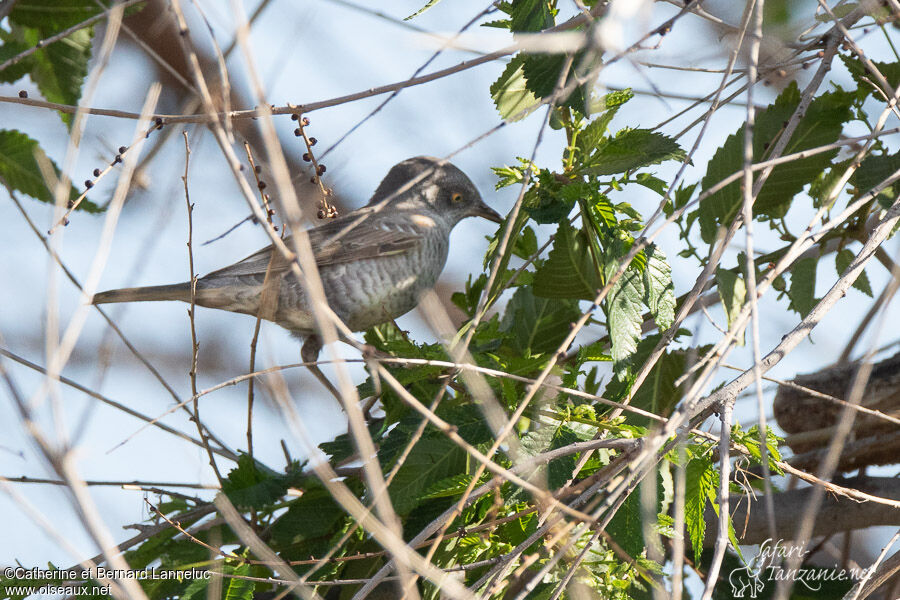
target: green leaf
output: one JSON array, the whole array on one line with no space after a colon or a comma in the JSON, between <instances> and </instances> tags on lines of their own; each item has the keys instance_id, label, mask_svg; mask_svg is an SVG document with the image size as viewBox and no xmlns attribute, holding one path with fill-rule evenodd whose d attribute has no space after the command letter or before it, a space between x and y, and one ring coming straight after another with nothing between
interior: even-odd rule
<instances>
[{"instance_id":1,"label":"green leaf","mask_svg":"<svg viewBox=\"0 0 900 600\"><path fill-rule=\"evenodd\" d=\"M644 301L658 327L661 331L670 328L674 320L674 315L676 303L670 267L663 252L656 245L650 245L644 252L647 257L647 266L643 272L643 283L646 294Z\"/></svg>"},{"instance_id":2,"label":"green leaf","mask_svg":"<svg viewBox=\"0 0 900 600\"><path fill-rule=\"evenodd\" d=\"M536 235L531 227L524 227L519 236L517 236L514 242L512 251L515 256L523 259L527 259L536 254L538 249L538 245Z\"/></svg>"},{"instance_id":3,"label":"green leaf","mask_svg":"<svg viewBox=\"0 0 900 600\"><path fill-rule=\"evenodd\" d=\"M287 511L278 517L270 528L272 539L281 547L297 544L304 541L329 536L338 522L345 516L343 510L333 499L330 492L318 481L310 479L308 483L303 487L303 495L296 499L291 501Z\"/></svg>"},{"instance_id":4,"label":"green leaf","mask_svg":"<svg viewBox=\"0 0 900 600\"><path fill-rule=\"evenodd\" d=\"M93 28L83 28L57 42L37 51L30 57L32 66L31 77L46 100L60 104L77 105L81 97L81 92L90 58ZM60 112L59 115L67 126L71 126L74 115ZM36 43L41 36L35 29L28 36L30 42Z\"/></svg>"},{"instance_id":5,"label":"green leaf","mask_svg":"<svg viewBox=\"0 0 900 600\"><path fill-rule=\"evenodd\" d=\"M566 298L592 300L596 297L597 291L601 286L600 276L592 259L586 234L582 231L576 231L569 223L564 221L558 227L552 248L547 259L536 271L534 282L534 295L545 298Z\"/></svg>"},{"instance_id":6,"label":"green leaf","mask_svg":"<svg viewBox=\"0 0 900 600\"><path fill-rule=\"evenodd\" d=\"M662 134L643 129L633 129L627 128L618 132L614 138L605 138L597 147L596 151L584 160L585 172L594 175L612 175L674 159L681 160L687 155L674 140Z\"/></svg>"},{"instance_id":7,"label":"green leaf","mask_svg":"<svg viewBox=\"0 0 900 600\"><path fill-rule=\"evenodd\" d=\"M705 536L705 528L704 511L707 503L710 499L715 505L716 491L718 483L718 474L712 461L705 455L694 458L688 463L686 469L685 510L685 523L693 548L695 556L698 562L702 554L703 544Z\"/></svg>"},{"instance_id":8,"label":"green leaf","mask_svg":"<svg viewBox=\"0 0 900 600\"><path fill-rule=\"evenodd\" d=\"M406 21L410 20L420 15L438 3L441 0L429 0L423 7L414 13L404 18L403 20Z\"/></svg>"},{"instance_id":9,"label":"green leaf","mask_svg":"<svg viewBox=\"0 0 900 600\"><path fill-rule=\"evenodd\" d=\"M838 275L842 275L855 258L855 254L851 250L844 248L835 255L836 268ZM865 271L861 271L859 275L852 285L855 288L870 297L874 296L873 295L869 280Z\"/></svg>"},{"instance_id":10,"label":"green leaf","mask_svg":"<svg viewBox=\"0 0 900 600\"><path fill-rule=\"evenodd\" d=\"M791 271L791 284L787 293L790 299L790 308L799 313L802 317L806 317L817 303L815 293L817 258L810 257L798 260L794 265Z\"/></svg>"},{"instance_id":11,"label":"green leaf","mask_svg":"<svg viewBox=\"0 0 900 600\"><path fill-rule=\"evenodd\" d=\"M639 173L634 177L637 183L655 192L661 196L665 196L667 188L667 183L661 179L648 173Z\"/></svg>"},{"instance_id":12,"label":"green leaf","mask_svg":"<svg viewBox=\"0 0 900 600\"><path fill-rule=\"evenodd\" d=\"M530 456L534 456L544 452L568 446L581 440L577 433L564 425L555 426L547 425L524 435L521 441L523 452ZM536 470L541 471L546 470L548 489L553 490L561 488L573 475L577 462L575 453L551 461L545 466L541 466Z\"/></svg>"},{"instance_id":13,"label":"green leaf","mask_svg":"<svg viewBox=\"0 0 900 600\"><path fill-rule=\"evenodd\" d=\"M900 169L900 153L886 156L882 155L870 155L865 158L849 180L858 190L857 196L869 192ZM900 187L900 182L894 182L892 185L882 190L878 197L879 202L886 208L892 204Z\"/></svg>"},{"instance_id":14,"label":"green leaf","mask_svg":"<svg viewBox=\"0 0 900 600\"><path fill-rule=\"evenodd\" d=\"M490 87L490 94L501 117L514 121L524 118L539 106L538 98L528 89L523 67L525 60L523 55L519 54L512 59L498 79Z\"/></svg>"},{"instance_id":15,"label":"green leaf","mask_svg":"<svg viewBox=\"0 0 900 600\"><path fill-rule=\"evenodd\" d=\"M730 329L735 319L739 313L746 299L746 285L742 278L734 272L719 267L716 271L716 280L718 293L726 316L728 328ZM743 345L744 336L741 331L739 344Z\"/></svg>"},{"instance_id":16,"label":"green leaf","mask_svg":"<svg viewBox=\"0 0 900 600\"><path fill-rule=\"evenodd\" d=\"M0 130L0 175L11 188L46 203L54 203L53 194L41 174L38 161L49 163L59 178L60 171L54 162L47 157L36 140L21 132L14 130ZM86 212L99 213L103 210L95 204L85 199L77 208ZM73 200L79 196L77 190L70 186L69 199Z\"/></svg>"},{"instance_id":17,"label":"green leaf","mask_svg":"<svg viewBox=\"0 0 900 600\"><path fill-rule=\"evenodd\" d=\"M868 81L877 82L874 76L856 56L847 56L838 54L857 85L857 95L861 100L871 95L879 102L885 101L882 95L875 92L875 87ZM900 63L894 62L886 62L872 61L874 66L885 78L892 88L896 89L900 82Z\"/></svg>"},{"instance_id":18,"label":"green leaf","mask_svg":"<svg viewBox=\"0 0 900 600\"><path fill-rule=\"evenodd\" d=\"M286 475L280 474L257 463L250 456L243 454L238 458L238 466L230 471L227 477L222 483L222 491L237 507L252 508L261 508L282 497L290 486L302 478L296 465L294 471Z\"/></svg>"},{"instance_id":19,"label":"green leaf","mask_svg":"<svg viewBox=\"0 0 900 600\"><path fill-rule=\"evenodd\" d=\"M631 396L630 405L667 418L681 399L683 390L674 384L683 375L687 362L688 350L667 350L662 353L642 384ZM611 379L603 393L604 397L621 402L627 400L632 392L633 377L629 376L624 379L620 377ZM632 359L633 364L642 365L661 338L661 334L653 334L640 341ZM641 426L648 426L657 422L641 415L629 414L627 419L630 424ZM696 350L702 351L703 347Z\"/></svg>"},{"instance_id":20,"label":"green leaf","mask_svg":"<svg viewBox=\"0 0 900 600\"><path fill-rule=\"evenodd\" d=\"M627 554L634 558L641 556L645 549L645 544L642 525L642 512L639 492L635 491L627 497L608 525L606 531Z\"/></svg>"},{"instance_id":21,"label":"green leaf","mask_svg":"<svg viewBox=\"0 0 900 600\"><path fill-rule=\"evenodd\" d=\"M586 192L586 182L575 182L571 183L560 181L555 174L547 169L541 169L536 174L536 182L529 188L524 197L524 206L529 216L536 222L542 224L557 223L571 212L576 199Z\"/></svg>"},{"instance_id":22,"label":"green leaf","mask_svg":"<svg viewBox=\"0 0 900 600\"><path fill-rule=\"evenodd\" d=\"M837 153L836 149L777 166L772 171L753 205L754 214L778 217L785 215L795 195L815 179L826 168ZM821 95L813 100L784 150L785 155L832 143L838 139L844 124L852 118L851 106L852 96L841 89ZM770 107L758 114L754 130L754 163L768 158L770 148L774 146L800 102L800 91L793 81ZM741 207L742 201L739 181L735 181L724 188L702 200L698 209L702 238L707 244L715 240L717 227L731 222ZM707 172L701 182L704 192L743 168L743 147L744 125L735 131L708 163Z\"/></svg>"},{"instance_id":23,"label":"green leaf","mask_svg":"<svg viewBox=\"0 0 900 600\"><path fill-rule=\"evenodd\" d=\"M579 366L584 364L586 362L608 362L612 361L612 358L604 352L605 346L605 342L598 341L589 345L580 347L578 351L576 361Z\"/></svg>"},{"instance_id":24,"label":"green leaf","mask_svg":"<svg viewBox=\"0 0 900 600\"><path fill-rule=\"evenodd\" d=\"M621 377L640 341L643 318L641 308L644 302L645 290L642 273L631 265L622 275L611 288L607 301L607 322L611 345L611 353L614 363L614 369ZM610 261L606 269L607 280L611 279L618 267L617 261Z\"/></svg>"},{"instance_id":25,"label":"green leaf","mask_svg":"<svg viewBox=\"0 0 900 600\"><path fill-rule=\"evenodd\" d=\"M392 503L398 515L406 515L416 507L434 484L447 478L458 474L466 468L466 452L442 434L432 434L424 437L416 444L390 484L389 491Z\"/></svg>"},{"instance_id":26,"label":"green leaf","mask_svg":"<svg viewBox=\"0 0 900 600\"><path fill-rule=\"evenodd\" d=\"M15 82L26 75L32 68L32 61L31 57L27 57L4 69L0 74L0 82L9 83ZM8 39L0 48L0 64L1 64L27 50L29 46L16 40Z\"/></svg>"},{"instance_id":27,"label":"green leaf","mask_svg":"<svg viewBox=\"0 0 900 600\"><path fill-rule=\"evenodd\" d=\"M510 21L510 29L514 32L537 32L554 25L554 21L555 11L550 8L549 3L545 0L514 0L511 4Z\"/></svg>"},{"instance_id":28,"label":"green leaf","mask_svg":"<svg viewBox=\"0 0 900 600\"><path fill-rule=\"evenodd\" d=\"M609 124L621 105L616 105L607 110L590 122L583 130L579 132L576 141L576 147L581 150L584 157L588 156L597 149L601 142L607 134Z\"/></svg>"},{"instance_id":29,"label":"green leaf","mask_svg":"<svg viewBox=\"0 0 900 600\"><path fill-rule=\"evenodd\" d=\"M25 26L39 29L46 34L55 33L76 25L88 19L104 10L102 5L92 0L20 0L15 5L9 16L10 22Z\"/></svg>"},{"instance_id":30,"label":"green leaf","mask_svg":"<svg viewBox=\"0 0 900 600\"><path fill-rule=\"evenodd\" d=\"M527 83L527 88L539 98L548 98L553 94L560 79L562 70L569 62L569 56L562 54L535 54L524 56L523 73ZM586 112L586 105L585 86L579 86L572 91L568 97L557 99L556 105L568 106L580 112ZM578 52L575 56L566 78L564 85L568 85L576 76L576 69L580 66L584 56L584 52Z\"/></svg>"},{"instance_id":31,"label":"green leaf","mask_svg":"<svg viewBox=\"0 0 900 600\"><path fill-rule=\"evenodd\" d=\"M556 351L570 331L570 326L580 315L576 301L554 300L536 297L528 287L520 287L507 305L501 326L502 331L510 333L512 347L517 352L530 356Z\"/></svg>"}]
</instances>

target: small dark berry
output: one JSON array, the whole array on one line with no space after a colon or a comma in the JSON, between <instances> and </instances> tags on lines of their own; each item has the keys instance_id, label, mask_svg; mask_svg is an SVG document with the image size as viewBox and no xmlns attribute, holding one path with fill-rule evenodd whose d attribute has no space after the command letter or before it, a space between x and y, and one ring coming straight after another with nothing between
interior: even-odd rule
<instances>
[{"instance_id":1,"label":"small dark berry","mask_svg":"<svg viewBox=\"0 0 900 600\"><path fill-rule=\"evenodd\" d=\"M301 123L304 126L308 126L310 125L310 121L307 117L303 117Z\"/></svg>"},{"instance_id":2,"label":"small dark berry","mask_svg":"<svg viewBox=\"0 0 900 600\"><path fill-rule=\"evenodd\" d=\"M85 180L84 184L87 189L91 189L93 186L94 185L92 181L90 180Z\"/></svg>"},{"instance_id":3,"label":"small dark berry","mask_svg":"<svg viewBox=\"0 0 900 600\"><path fill-rule=\"evenodd\" d=\"M270 216L274 216L275 212L273 209L268 209L267 211L267 215Z\"/></svg>"},{"instance_id":4,"label":"small dark berry","mask_svg":"<svg viewBox=\"0 0 900 600\"><path fill-rule=\"evenodd\" d=\"M306 162L310 162L311 160L311 159L308 153L305 153L302 155L302 159Z\"/></svg>"},{"instance_id":5,"label":"small dark berry","mask_svg":"<svg viewBox=\"0 0 900 600\"><path fill-rule=\"evenodd\" d=\"M23 90L20 90L18 94L19 97L24 99L28 97L28 95L27 91Z\"/></svg>"},{"instance_id":6,"label":"small dark berry","mask_svg":"<svg viewBox=\"0 0 900 600\"><path fill-rule=\"evenodd\" d=\"M122 162L122 158L120 154L118 154L114 157L113 164L121 163Z\"/></svg>"},{"instance_id":7,"label":"small dark berry","mask_svg":"<svg viewBox=\"0 0 900 600\"><path fill-rule=\"evenodd\" d=\"M123 154L127 151L127 147L125 146L120 146L118 149L118 153L121 154Z\"/></svg>"},{"instance_id":8,"label":"small dark berry","mask_svg":"<svg viewBox=\"0 0 900 600\"><path fill-rule=\"evenodd\" d=\"M309 140L310 145L312 146L316 145L317 141L318 140L314 137L310 137Z\"/></svg>"},{"instance_id":9,"label":"small dark berry","mask_svg":"<svg viewBox=\"0 0 900 600\"><path fill-rule=\"evenodd\" d=\"M273 230L277 232L279 229L280 228L276 225L277 226L273 226Z\"/></svg>"},{"instance_id":10,"label":"small dark berry","mask_svg":"<svg viewBox=\"0 0 900 600\"><path fill-rule=\"evenodd\" d=\"M314 176L310 178L310 183L315 184L317 183L317 178Z\"/></svg>"},{"instance_id":11,"label":"small dark berry","mask_svg":"<svg viewBox=\"0 0 900 600\"><path fill-rule=\"evenodd\" d=\"M294 130L294 135L298 137L302 135L301 129L297 128Z\"/></svg>"},{"instance_id":12,"label":"small dark berry","mask_svg":"<svg viewBox=\"0 0 900 600\"><path fill-rule=\"evenodd\" d=\"M325 210L321 209L317 212L317 218L321 220L326 218L327 214Z\"/></svg>"},{"instance_id":13,"label":"small dark berry","mask_svg":"<svg viewBox=\"0 0 900 600\"><path fill-rule=\"evenodd\" d=\"M240 171L244 171L245 170L245 166L243 164L239 164L238 168Z\"/></svg>"},{"instance_id":14,"label":"small dark berry","mask_svg":"<svg viewBox=\"0 0 900 600\"><path fill-rule=\"evenodd\" d=\"M99 168L95 168L92 173L94 177L99 177L101 173L100 169Z\"/></svg>"},{"instance_id":15,"label":"small dark berry","mask_svg":"<svg viewBox=\"0 0 900 600\"><path fill-rule=\"evenodd\" d=\"M180 29L179 34L180 35L183 37L188 35L188 29L186 28L182 28L184 29Z\"/></svg>"},{"instance_id":16,"label":"small dark berry","mask_svg":"<svg viewBox=\"0 0 900 600\"><path fill-rule=\"evenodd\" d=\"M295 121L299 120L299 115L295 113L296 114L291 114L291 120Z\"/></svg>"},{"instance_id":17,"label":"small dark berry","mask_svg":"<svg viewBox=\"0 0 900 600\"><path fill-rule=\"evenodd\" d=\"M68 218L64 218L63 220L63 224L64 226L68 226L69 222L69 220Z\"/></svg>"},{"instance_id":18,"label":"small dark berry","mask_svg":"<svg viewBox=\"0 0 900 600\"><path fill-rule=\"evenodd\" d=\"M74 200L69 199L71 200L67 201L67 208L69 209L73 209L75 204Z\"/></svg>"},{"instance_id":19,"label":"small dark berry","mask_svg":"<svg viewBox=\"0 0 900 600\"><path fill-rule=\"evenodd\" d=\"M323 164L319 164L317 168L317 175L321 176L322 175L326 172L326 166Z\"/></svg>"},{"instance_id":20,"label":"small dark berry","mask_svg":"<svg viewBox=\"0 0 900 600\"><path fill-rule=\"evenodd\" d=\"M266 183L263 181L259 181L258 184L258 189L262 190L266 188Z\"/></svg>"},{"instance_id":21,"label":"small dark berry","mask_svg":"<svg viewBox=\"0 0 900 600\"><path fill-rule=\"evenodd\" d=\"M254 167L255 174L256 173L258 174L262 172L261 166L258 165Z\"/></svg>"}]
</instances>

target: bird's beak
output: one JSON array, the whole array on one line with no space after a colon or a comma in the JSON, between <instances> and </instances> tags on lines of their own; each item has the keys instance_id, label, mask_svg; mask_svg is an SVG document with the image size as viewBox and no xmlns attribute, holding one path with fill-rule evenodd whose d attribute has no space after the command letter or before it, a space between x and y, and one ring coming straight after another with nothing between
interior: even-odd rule
<instances>
[{"instance_id":1,"label":"bird's beak","mask_svg":"<svg viewBox=\"0 0 900 600\"><path fill-rule=\"evenodd\" d=\"M474 216L478 216L497 223L503 223L503 217L494 210L488 206L482 201L475 206L471 214Z\"/></svg>"}]
</instances>

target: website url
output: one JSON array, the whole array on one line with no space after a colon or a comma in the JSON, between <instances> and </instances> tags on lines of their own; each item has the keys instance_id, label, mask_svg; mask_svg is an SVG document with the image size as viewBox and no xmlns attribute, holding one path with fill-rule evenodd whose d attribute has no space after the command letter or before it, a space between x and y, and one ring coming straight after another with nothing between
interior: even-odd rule
<instances>
[{"instance_id":1,"label":"website url","mask_svg":"<svg viewBox=\"0 0 900 600\"><path fill-rule=\"evenodd\" d=\"M8 586L0 589L8 596L28 596L36 594L47 595L63 595L67 596L82 595L110 595L110 586L106 585L102 586L74 585L45 585L43 586Z\"/></svg>"}]
</instances>

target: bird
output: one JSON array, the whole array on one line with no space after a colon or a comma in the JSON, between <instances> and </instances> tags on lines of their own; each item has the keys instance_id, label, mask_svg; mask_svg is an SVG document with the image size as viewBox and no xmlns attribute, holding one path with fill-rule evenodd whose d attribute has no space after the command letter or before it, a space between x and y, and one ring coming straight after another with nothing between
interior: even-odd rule
<instances>
[{"instance_id":1,"label":"bird","mask_svg":"<svg viewBox=\"0 0 900 600\"><path fill-rule=\"evenodd\" d=\"M377 188L366 206L307 230L310 244L329 306L351 331L362 331L401 316L414 308L423 292L433 287L448 257L450 231L464 218L478 216L500 224L504 219L484 202L477 188L465 173L447 160L426 156L406 159L392 167ZM271 321L304 339L301 355L305 362L315 363L322 346L309 298L282 253L270 245L239 261L199 278L193 294L191 282L156 286L118 289L98 293L92 297L92 304L149 301L192 301L199 306L252 315ZM283 241L289 248L293 246L288 235Z\"/></svg>"}]
</instances>

